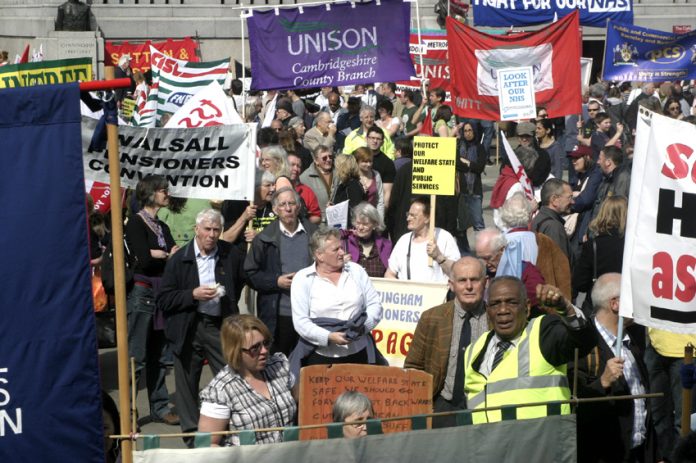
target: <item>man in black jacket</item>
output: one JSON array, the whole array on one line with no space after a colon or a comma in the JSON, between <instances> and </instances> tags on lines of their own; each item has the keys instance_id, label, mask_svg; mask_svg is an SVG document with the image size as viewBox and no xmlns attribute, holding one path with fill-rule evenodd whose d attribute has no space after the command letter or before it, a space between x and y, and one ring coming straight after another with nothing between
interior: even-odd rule
<instances>
[{"instance_id":1,"label":"man in black jacket","mask_svg":"<svg viewBox=\"0 0 696 463\"><path fill-rule=\"evenodd\" d=\"M243 256L237 247L219 239L223 226L223 218L217 210L205 209L196 216L195 238L171 257L166 266L157 300L159 307L164 311L166 320L165 333L173 348L176 392L175 398L181 426L183 432L196 432L199 418L198 398L200 377L204 359L207 359L214 376L226 365L222 351L220 339L220 327L223 318L239 313L237 302L243 286L242 268ZM193 439L185 439L185 443L192 447Z\"/></svg>"},{"instance_id":2,"label":"man in black jacket","mask_svg":"<svg viewBox=\"0 0 696 463\"><path fill-rule=\"evenodd\" d=\"M649 393L647 369L643 361L645 346L644 328L626 321L622 340L617 340L617 329L619 317L621 275L617 273L608 273L599 277L592 290L592 299L596 313L592 321L596 326L599 334L597 347L587 356L581 358L577 366L578 386L577 397L607 397ZM654 433L647 398L579 404L577 409L578 441L578 462L617 462L656 461L654 450ZM615 351L617 342L621 342L621 353L617 356ZM573 382L574 368L568 370L569 379Z\"/></svg>"},{"instance_id":3,"label":"man in black jacket","mask_svg":"<svg viewBox=\"0 0 696 463\"><path fill-rule=\"evenodd\" d=\"M299 220L300 204L299 194L291 188L285 187L277 190L272 199L273 209L278 218L255 237L245 260L244 267L250 286L257 291L257 315L268 327L274 338L273 352L282 352L288 356L298 342L298 336L294 329L290 301L290 288L295 272L312 264L313 260L309 252L309 238L316 229L316 225L304 220Z\"/></svg>"}]
</instances>

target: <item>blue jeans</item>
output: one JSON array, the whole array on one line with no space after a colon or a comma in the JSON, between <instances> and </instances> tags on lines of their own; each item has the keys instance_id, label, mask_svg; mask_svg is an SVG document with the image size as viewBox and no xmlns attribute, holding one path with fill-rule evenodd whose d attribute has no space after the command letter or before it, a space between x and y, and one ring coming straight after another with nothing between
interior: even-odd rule
<instances>
[{"instance_id":1,"label":"blue jeans","mask_svg":"<svg viewBox=\"0 0 696 463\"><path fill-rule=\"evenodd\" d=\"M483 216L482 201L482 196L478 195L469 195L465 195L468 206L469 212L471 215L471 222L475 231L479 231L484 229L485 225Z\"/></svg>"},{"instance_id":2,"label":"blue jeans","mask_svg":"<svg viewBox=\"0 0 696 463\"><path fill-rule=\"evenodd\" d=\"M166 340L163 331L153 329L153 321L155 303L152 289L135 285L128 296L127 304L128 320L128 340L129 356L135 358L135 381L137 386L141 373L145 369L146 382L150 407L150 415L156 419L160 419L169 412L169 394L165 383L166 369L160 362L166 345Z\"/></svg>"},{"instance_id":3,"label":"blue jeans","mask_svg":"<svg viewBox=\"0 0 696 463\"><path fill-rule=\"evenodd\" d=\"M644 360L648 370L651 393L664 393L663 397L650 399L650 404L654 426L657 436L658 456L669 459L679 439L682 411L682 387L680 377L680 369L684 359L662 356L649 344L645 350Z\"/></svg>"}]
</instances>

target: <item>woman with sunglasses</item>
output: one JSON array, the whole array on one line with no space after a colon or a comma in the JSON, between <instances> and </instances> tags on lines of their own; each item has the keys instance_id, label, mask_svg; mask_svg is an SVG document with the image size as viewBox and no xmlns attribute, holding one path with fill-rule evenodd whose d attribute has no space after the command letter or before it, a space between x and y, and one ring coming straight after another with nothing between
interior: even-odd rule
<instances>
[{"instance_id":1,"label":"woman with sunglasses","mask_svg":"<svg viewBox=\"0 0 696 463\"><path fill-rule=\"evenodd\" d=\"M681 120L685 117L681 107L679 100L673 97L669 97L666 101L663 108L663 114L668 117L674 119Z\"/></svg>"},{"instance_id":2,"label":"woman with sunglasses","mask_svg":"<svg viewBox=\"0 0 696 463\"><path fill-rule=\"evenodd\" d=\"M221 335L223 355L228 363L200 393L201 403L200 418L198 426L199 432L213 432L229 430L247 430L288 426L294 423L297 410L297 395L296 380L289 368L289 362L283 353L269 354L272 340L270 331L260 319L248 314L242 314L227 318L222 322ZM256 432L256 444L274 443L282 441L282 432L277 431ZM240 445L239 434L233 434L224 440L218 435L213 435L210 442L214 446L218 446L223 442L228 445Z\"/></svg>"}]
</instances>

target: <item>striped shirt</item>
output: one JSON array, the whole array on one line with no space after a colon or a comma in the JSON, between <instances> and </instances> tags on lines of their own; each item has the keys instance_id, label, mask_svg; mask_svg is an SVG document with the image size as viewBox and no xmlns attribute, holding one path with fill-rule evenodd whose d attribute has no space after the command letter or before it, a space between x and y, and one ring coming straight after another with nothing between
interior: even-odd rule
<instances>
[{"instance_id":1,"label":"striped shirt","mask_svg":"<svg viewBox=\"0 0 696 463\"><path fill-rule=\"evenodd\" d=\"M269 358L263 373L272 399L266 398L253 389L243 377L227 364L200 393L201 403L201 415L219 419L229 419L229 430L242 430L289 426L295 421L297 405L290 391L296 380L289 370L289 362L283 353L277 353ZM256 444L282 442L282 433L278 431L272 432L256 432ZM239 445L239 435L231 435L228 443Z\"/></svg>"}]
</instances>

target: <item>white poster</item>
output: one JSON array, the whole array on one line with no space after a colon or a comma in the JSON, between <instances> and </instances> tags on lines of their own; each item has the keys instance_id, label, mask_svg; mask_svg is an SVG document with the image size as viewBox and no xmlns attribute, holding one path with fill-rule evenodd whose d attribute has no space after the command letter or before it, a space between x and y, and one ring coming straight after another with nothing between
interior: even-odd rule
<instances>
[{"instance_id":1,"label":"white poster","mask_svg":"<svg viewBox=\"0 0 696 463\"><path fill-rule=\"evenodd\" d=\"M121 186L134 188L140 179L149 174L157 174L167 177L170 195L179 197L222 200L226 199L252 201L254 196L254 186L256 146L256 124L240 124L234 125L184 129L149 128L119 126L120 162ZM89 151L90 132L86 132L83 123L83 163L86 180L110 183L107 151Z\"/></svg>"},{"instance_id":2,"label":"white poster","mask_svg":"<svg viewBox=\"0 0 696 463\"><path fill-rule=\"evenodd\" d=\"M696 329L696 257L694 253L696 240L696 126L656 114L641 111L638 121L632 173L621 289L621 315L631 317L639 324L679 333L693 333Z\"/></svg>"},{"instance_id":3,"label":"white poster","mask_svg":"<svg viewBox=\"0 0 696 463\"><path fill-rule=\"evenodd\" d=\"M422 313L428 309L444 303L448 288L447 283L431 283L379 278L371 278L374 285L380 297L383 309L383 317L377 327L372 331L377 347L388 362L390 366L403 367L416 327Z\"/></svg>"},{"instance_id":4,"label":"white poster","mask_svg":"<svg viewBox=\"0 0 696 463\"><path fill-rule=\"evenodd\" d=\"M498 92L500 111L500 120L502 121L531 119L536 117L535 91L533 70L531 66L497 69Z\"/></svg>"}]
</instances>

